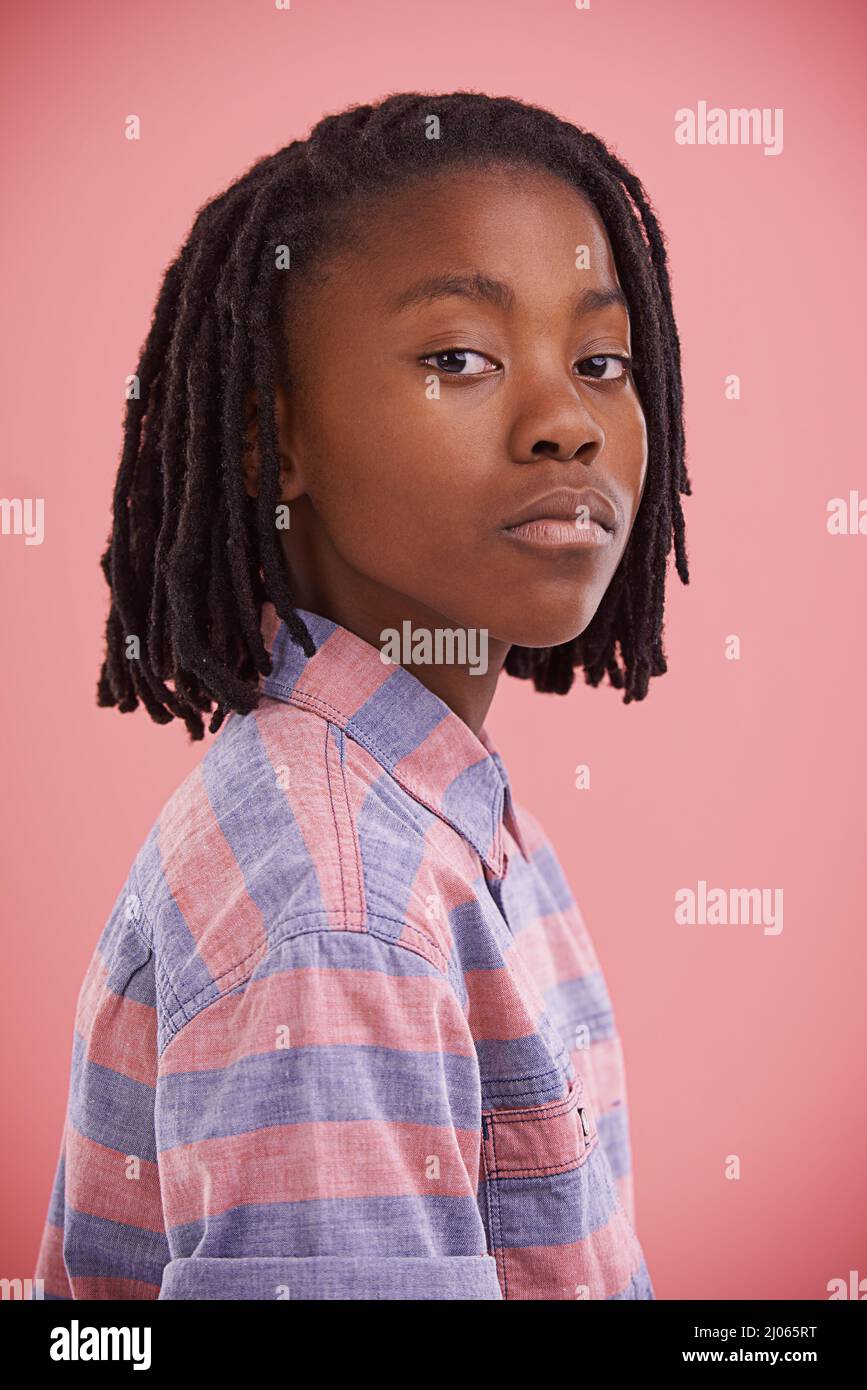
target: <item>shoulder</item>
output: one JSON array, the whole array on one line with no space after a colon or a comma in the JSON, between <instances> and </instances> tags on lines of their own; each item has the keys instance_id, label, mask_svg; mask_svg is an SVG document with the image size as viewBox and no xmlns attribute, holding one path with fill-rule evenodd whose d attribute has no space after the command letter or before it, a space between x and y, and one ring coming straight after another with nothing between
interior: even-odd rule
<instances>
[{"instance_id":1,"label":"shoulder","mask_svg":"<svg viewBox=\"0 0 867 1390\"><path fill-rule=\"evenodd\" d=\"M421 895L401 893L398 866L423 856L428 813L403 792L366 751L320 714L266 698L252 715L231 717L198 765L166 801L132 867L130 893L141 903L137 927L152 947L165 1004L167 1037L213 999L244 985L262 961L289 939L317 933L353 933L371 942L352 949L382 962L374 941L421 958L440 975L452 974L448 945Z\"/></svg>"},{"instance_id":2,"label":"shoulder","mask_svg":"<svg viewBox=\"0 0 867 1390\"><path fill-rule=\"evenodd\" d=\"M137 862L134 862L104 922L88 972L88 978L93 984L93 977L98 976L102 985L113 995L142 995L142 1002L153 1003L152 943L146 930L142 930L143 923L141 890L137 872Z\"/></svg>"}]
</instances>

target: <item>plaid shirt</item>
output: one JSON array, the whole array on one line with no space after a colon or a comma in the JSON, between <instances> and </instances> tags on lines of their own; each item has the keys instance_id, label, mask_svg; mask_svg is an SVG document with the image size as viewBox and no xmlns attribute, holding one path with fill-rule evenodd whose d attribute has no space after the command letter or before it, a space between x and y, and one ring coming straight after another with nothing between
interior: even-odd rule
<instances>
[{"instance_id":1,"label":"plaid shirt","mask_svg":"<svg viewBox=\"0 0 867 1390\"><path fill-rule=\"evenodd\" d=\"M267 603L261 625L273 662L258 709L247 717L232 713L196 768L170 797L136 857L99 938L78 997L62 1146L36 1270L48 1299L654 1299L654 1292L635 1232L622 1049L597 956L552 847L535 818L513 802L506 769L483 728L479 737L413 674L343 627L301 609L317 648L307 659Z\"/></svg>"}]
</instances>

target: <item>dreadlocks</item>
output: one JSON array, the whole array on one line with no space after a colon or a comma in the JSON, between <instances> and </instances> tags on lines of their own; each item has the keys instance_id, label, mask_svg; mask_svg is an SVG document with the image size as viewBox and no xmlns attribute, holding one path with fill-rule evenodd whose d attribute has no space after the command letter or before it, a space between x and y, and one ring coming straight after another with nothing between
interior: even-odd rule
<instances>
[{"instance_id":1,"label":"dreadlocks","mask_svg":"<svg viewBox=\"0 0 867 1390\"><path fill-rule=\"evenodd\" d=\"M208 730L216 733L230 708L246 715L259 704L259 676L272 668L260 628L262 605L268 599L307 656L316 649L297 612L274 524L280 482L273 380L292 380L285 351L291 275L278 268L277 247L290 247L292 274L308 280L318 262L350 235L358 207L434 170L518 163L550 170L586 196L605 224L631 313L636 381L648 429L647 484L624 555L596 613L584 634L550 648L510 647L504 669L543 692L567 693L579 665L595 687L606 673L628 702L645 698L650 678L667 671L662 642L666 564L673 536L677 574L689 582L680 494L692 491L685 467L680 346L672 306L664 237L639 179L593 135L520 101L461 91L445 95L395 94L376 105L358 105L319 121L308 137L258 161L234 184L199 210L186 242L165 274L125 412L122 452L114 491L112 531L100 564L112 594L97 704L132 711L141 700L156 723L182 718L193 740L205 735L201 714L216 705ZM245 401L251 388L256 390L261 479L255 499L244 489ZM439 139L424 138L433 111L440 122Z\"/></svg>"}]
</instances>

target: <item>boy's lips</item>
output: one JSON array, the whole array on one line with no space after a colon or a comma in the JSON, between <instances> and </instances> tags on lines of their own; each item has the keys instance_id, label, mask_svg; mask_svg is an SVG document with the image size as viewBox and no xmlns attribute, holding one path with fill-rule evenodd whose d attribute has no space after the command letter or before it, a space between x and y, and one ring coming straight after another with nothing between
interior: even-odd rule
<instances>
[{"instance_id":1,"label":"boy's lips","mask_svg":"<svg viewBox=\"0 0 867 1390\"><path fill-rule=\"evenodd\" d=\"M607 532L614 532L618 523L618 511L612 497L595 487L586 486L581 488L563 487L549 491L528 504L503 524L500 529L509 530L530 522L551 520L575 524L579 508L586 509L587 521L595 524Z\"/></svg>"}]
</instances>

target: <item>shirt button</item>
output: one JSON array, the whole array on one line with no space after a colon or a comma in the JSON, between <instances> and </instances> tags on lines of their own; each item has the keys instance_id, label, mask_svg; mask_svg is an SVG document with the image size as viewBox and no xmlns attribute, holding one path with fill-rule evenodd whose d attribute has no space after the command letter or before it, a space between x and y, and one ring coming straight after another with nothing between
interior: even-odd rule
<instances>
[{"instance_id":1,"label":"shirt button","mask_svg":"<svg viewBox=\"0 0 867 1390\"><path fill-rule=\"evenodd\" d=\"M590 1128L584 1108L579 1108L579 1114L583 1131L586 1138L590 1133Z\"/></svg>"}]
</instances>

